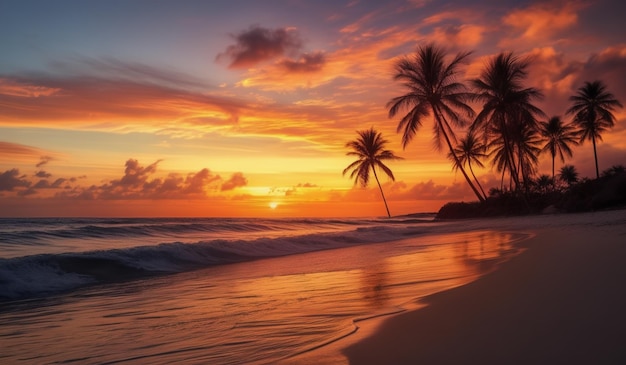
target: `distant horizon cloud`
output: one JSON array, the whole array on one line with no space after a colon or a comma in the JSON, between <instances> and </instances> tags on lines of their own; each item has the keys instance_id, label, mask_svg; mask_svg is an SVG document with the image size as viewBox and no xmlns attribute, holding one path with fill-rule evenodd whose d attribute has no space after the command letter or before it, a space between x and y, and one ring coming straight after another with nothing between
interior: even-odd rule
<instances>
[{"instance_id":1,"label":"distant horizon cloud","mask_svg":"<svg viewBox=\"0 0 626 365\"><path fill-rule=\"evenodd\" d=\"M247 185L248 181L242 172L234 173L226 182L217 174L206 168L187 174L172 172L163 177L155 176L161 159L146 166L142 165L138 160L130 158L126 161L123 175L119 178L105 181L99 185L84 186L76 184L78 180L85 177L59 177L52 180L53 174L42 170L37 171L31 176L22 173L16 168L0 172L0 191L12 192L19 196L29 196L36 195L43 190L59 190L52 195L41 197L51 199L94 200L98 199L107 200L177 199L210 198L210 191L231 191Z\"/></svg>"},{"instance_id":2,"label":"distant horizon cloud","mask_svg":"<svg viewBox=\"0 0 626 365\"><path fill-rule=\"evenodd\" d=\"M221 185L221 191L228 191L233 190L236 188L245 186L249 183L248 182L247 178L240 172L236 172L226 181Z\"/></svg>"}]
</instances>

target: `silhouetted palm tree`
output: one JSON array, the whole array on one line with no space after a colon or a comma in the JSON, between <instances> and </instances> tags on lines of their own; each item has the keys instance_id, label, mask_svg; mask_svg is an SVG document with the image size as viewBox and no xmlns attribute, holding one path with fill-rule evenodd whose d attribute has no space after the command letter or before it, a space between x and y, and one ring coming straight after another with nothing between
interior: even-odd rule
<instances>
[{"instance_id":1,"label":"silhouetted palm tree","mask_svg":"<svg viewBox=\"0 0 626 365\"><path fill-rule=\"evenodd\" d=\"M481 131L485 139L490 141L489 146L499 145L499 150L494 156L494 165L499 166L503 172L507 170L517 189L520 188L519 170L524 167L518 165L526 156L517 156L521 141L516 140L537 129L537 118L544 116L543 112L532 103L544 95L536 88L523 88L523 82L527 76L528 59L522 60L510 53L501 53L491 60L478 78L470 81L476 92L475 97L476 101L482 102L483 106L471 127L470 131Z\"/></svg>"},{"instance_id":2,"label":"silhouetted palm tree","mask_svg":"<svg viewBox=\"0 0 626 365\"><path fill-rule=\"evenodd\" d=\"M391 151L385 149L385 145L389 142L378 132L372 128L368 130L357 131L359 136L356 140L348 142L345 146L353 150L346 154L352 156L358 156L357 160L350 164L347 168L343 170L343 175L352 170L350 177L355 179L355 184L360 183L364 188L369 184L370 171L373 173L379 188L389 217L391 217L387 203L380 183L376 171L377 166L394 181L396 180L392 172L383 162L385 160L398 160L403 158L398 156Z\"/></svg>"},{"instance_id":3,"label":"silhouetted palm tree","mask_svg":"<svg viewBox=\"0 0 626 365\"><path fill-rule=\"evenodd\" d=\"M545 175L540 175L535 182L538 190L539 192L544 193L550 191L554 183L554 179L553 178L549 176L544 174Z\"/></svg>"},{"instance_id":4,"label":"silhouetted palm tree","mask_svg":"<svg viewBox=\"0 0 626 365\"><path fill-rule=\"evenodd\" d=\"M538 163L538 156L541 150L538 146L541 142L538 136L537 131L528 124L524 124L520 123L515 125L516 129L513 135L513 140L515 143L518 162L518 170L522 177L524 185L527 189L532 181L532 177L536 172L536 167Z\"/></svg>"},{"instance_id":5,"label":"silhouetted palm tree","mask_svg":"<svg viewBox=\"0 0 626 365\"><path fill-rule=\"evenodd\" d=\"M470 53L466 52L458 53L448 64L445 50L432 43L418 48L413 58L406 57L396 63L394 79L401 82L407 90L407 94L393 98L387 104L390 119L403 110L409 110L398 123L397 132L403 131L402 142L403 148L410 142L423 123L423 119L432 114L434 118L434 126L435 146L440 149L443 140L466 180L480 201L484 201L484 198L474 185L467 174L454 151L453 143L457 144L453 127L463 127L466 123L458 114L462 113L469 118L475 114L472 109L466 102L470 96L464 84L458 81L457 74L462 63L466 60Z\"/></svg>"},{"instance_id":6,"label":"silhouetted palm tree","mask_svg":"<svg viewBox=\"0 0 626 365\"><path fill-rule=\"evenodd\" d=\"M579 127L580 139L581 144L585 140L591 140L593 145L596 173L598 179L600 175L599 172L596 145L596 140L602 140L601 134L614 125L615 118L612 112L618 107L622 107L622 104L610 93L606 91L606 87L601 80L592 82L585 82L584 86L578 89L578 93L568 98L573 104L565 113L574 115L573 122Z\"/></svg>"},{"instance_id":7,"label":"silhouetted palm tree","mask_svg":"<svg viewBox=\"0 0 626 365\"><path fill-rule=\"evenodd\" d=\"M481 160L487 156L485 152L487 147L479 141L473 133L468 133L465 138L461 138L457 147L453 150L459 160L455 160L453 154L449 152L448 156L453 162L453 169L458 171L459 167L457 161L463 166L467 164L474 179L485 199L487 198L482 186L476 176L472 167L472 162L482 168L484 166Z\"/></svg>"},{"instance_id":8,"label":"silhouetted palm tree","mask_svg":"<svg viewBox=\"0 0 626 365\"><path fill-rule=\"evenodd\" d=\"M574 165L564 165L560 170L558 178L563 182L567 183L569 187L570 186L578 181L578 175L579 175Z\"/></svg>"},{"instance_id":9,"label":"silhouetted palm tree","mask_svg":"<svg viewBox=\"0 0 626 365\"><path fill-rule=\"evenodd\" d=\"M564 154L571 158L572 152L569 146L571 144L577 145L576 132L573 126L563 124L561 118L557 116L554 116L546 122L540 122L540 132L547 142L541 151L549 151L552 158L552 177L555 178L555 159L557 152L562 162L565 162Z\"/></svg>"},{"instance_id":10,"label":"silhouetted palm tree","mask_svg":"<svg viewBox=\"0 0 626 365\"><path fill-rule=\"evenodd\" d=\"M611 177L626 173L626 167L623 165L614 165L609 168L603 171L602 174L603 177Z\"/></svg>"}]
</instances>

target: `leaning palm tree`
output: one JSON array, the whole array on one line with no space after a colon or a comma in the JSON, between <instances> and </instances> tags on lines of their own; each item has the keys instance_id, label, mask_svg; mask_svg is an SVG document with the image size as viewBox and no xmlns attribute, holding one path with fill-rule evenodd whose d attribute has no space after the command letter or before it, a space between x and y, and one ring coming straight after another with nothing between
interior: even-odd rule
<instances>
[{"instance_id":1,"label":"leaning palm tree","mask_svg":"<svg viewBox=\"0 0 626 365\"><path fill-rule=\"evenodd\" d=\"M485 167L481 161L481 160L487 156L485 152L486 146L479 141L473 133L468 133L465 138L461 138L458 145L454 150L458 158L456 161L452 153L448 153L448 158L453 161L453 169L458 170L460 166L457 163L457 161L461 164L461 167L467 165L474 179L485 199L487 196L484 191L472 168L472 163L482 168Z\"/></svg>"},{"instance_id":2,"label":"leaning palm tree","mask_svg":"<svg viewBox=\"0 0 626 365\"><path fill-rule=\"evenodd\" d=\"M455 163L480 201L484 201L484 198L471 181L454 150L453 143L457 144L453 127L463 127L467 123L460 117L459 112L470 119L474 114L472 108L466 103L471 96L463 83L459 82L457 78L461 64L465 62L470 53L466 52L458 53L450 62L446 62L446 51L432 43L418 48L414 56L401 59L396 63L394 79L401 82L407 90L406 94L391 99L387 104L390 119L405 110L409 110L398 123L397 131L402 133L402 144L405 149L422 125L424 119L432 114L434 118L434 141L437 149L441 149L442 141L446 144Z\"/></svg>"},{"instance_id":3,"label":"leaning palm tree","mask_svg":"<svg viewBox=\"0 0 626 365\"><path fill-rule=\"evenodd\" d=\"M356 140L348 142L345 146L352 150L346 154L349 156L356 156L359 158L350 164L347 168L343 170L343 175L352 170L349 178L354 178L354 185L360 183L361 187L365 187L369 184L370 171L373 173L381 193L388 216L391 217L387 203L380 183L376 171L377 167L381 169L391 180L396 181L392 171L382 162L385 160L398 160L403 158L398 156L391 151L385 149L385 145L389 142L383 138L381 133L377 132L373 127L368 130L357 131L359 136Z\"/></svg>"},{"instance_id":4,"label":"leaning palm tree","mask_svg":"<svg viewBox=\"0 0 626 365\"><path fill-rule=\"evenodd\" d=\"M622 104L614 98L613 94L606 91L606 87L601 80L592 82L585 82L585 85L579 88L577 94L570 97L569 100L574 103L565 113L574 115L573 122L579 127L580 139L580 143L586 140L591 140L593 145L596 173L598 179L600 175L599 172L596 147L596 140L602 141L601 134L614 125L615 118L612 112L618 107L622 107Z\"/></svg>"},{"instance_id":5,"label":"leaning palm tree","mask_svg":"<svg viewBox=\"0 0 626 365\"><path fill-rule=\"evenodd\" d=\"M521 186L519 177L520 171L518 151L519 143L516 138L524 135L528 130L537 130L537 118L545 114L532 103L543 96L540 90L533 88L525 88L522 83L527 77L528 59L521 59L510 53L501 53L491 60L478 78L471 81L475 91L475 100L484 104L483 108L478 114L469 131L480 131L489 145L493 145L496 140L501 148L496 154L500 159L493 162L508 172L517 190Z\"/></svg>"},{"instance_id":6,"label":"leaning palm tree","mask_svg":"<svg viewBox=\"0 0 626 365\"><path fill-rule=\"evenodd\" d=\"M541 151L544 152L549 151L552 158L552 177L555 178L555 158L558 152L561 162L565 161L564 154L572 158L572 151L569 144L577 145L575 128L567 123L567 125L563 124L561 118L557 116L554 116L546 122L541 122L539 130L541 134L545 139L546 143Z\"/></svg>"}]
</instances>

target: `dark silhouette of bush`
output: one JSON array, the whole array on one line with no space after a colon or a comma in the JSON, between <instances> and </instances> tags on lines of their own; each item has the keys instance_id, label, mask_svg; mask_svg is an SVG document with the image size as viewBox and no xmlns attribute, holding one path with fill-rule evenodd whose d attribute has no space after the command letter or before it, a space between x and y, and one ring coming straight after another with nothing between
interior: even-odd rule
<instances>
[{"instance_id":1,"label":"dark silhouette of bush","mask_svg":"<svg viewBox=\"0 0 626 365\"><path fill-rule=\"evenodd\" d=\"M504 192L492 190L489 198L483 202L453 202L445 204L439 211L436 217L438 219L455 219L506 216L514 216L552 212L559 212L568 213L620 208L626 207L626 173L618 168L611 168L598 179L591 180L587 179L563 189L554 188L550 190L530 188L526 195L519 192Z\"/></svg>"}]
</instances>

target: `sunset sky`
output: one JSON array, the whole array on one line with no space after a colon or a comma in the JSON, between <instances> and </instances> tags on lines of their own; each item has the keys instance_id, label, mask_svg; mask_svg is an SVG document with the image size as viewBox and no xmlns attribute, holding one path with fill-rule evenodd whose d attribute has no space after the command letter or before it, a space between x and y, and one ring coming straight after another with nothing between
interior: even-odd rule
<instances>
[{"instance_id":1,"label":"sunset sky","mask_svg":"<svg viewBox=\"0 0 626 365\"><path fill-rule=\"evenodd\" d=\"M569 97L586 81L602 80L619 101L626 105L626 3L620 0L574 1L437 1L433 0L379 1L238 0L220 1L60 1L0 0L0 216L381 216L386 214L376 185L361 189L340 173L353 159L346 155L345 143L356 137L356 131L376 127L390 142L388 147L405 160L389 162L397 181L382 180L392 215L436 211L446 201L473 201L475 197L460 173L453 172L444 152L434 150L431 121L427 122L410 145L403 151L396 129L398 119L388 119L386 102L406 91L392 79L394 61L432 40L452 51L474 51L464 72L467 78L477 77L487 60L502 51L533 57L527 85L540 88L546 97L538 104L548 116L565 114ZM626 162L626 110L616 112L617 123L598 146L600 170ZM592 145L588 143L574 148L574 157L565 163L574 164L582 176L594 177ZM488 166L475 171L485 186L499 186L499 174ZM551 157L542 154L539 173L551 174Z\"/></svg>"}]
</instances>

